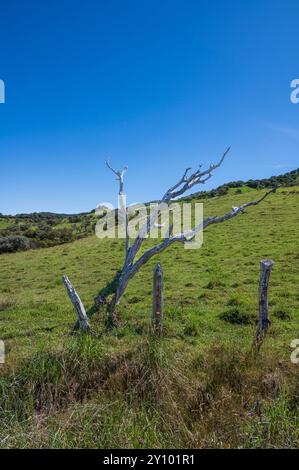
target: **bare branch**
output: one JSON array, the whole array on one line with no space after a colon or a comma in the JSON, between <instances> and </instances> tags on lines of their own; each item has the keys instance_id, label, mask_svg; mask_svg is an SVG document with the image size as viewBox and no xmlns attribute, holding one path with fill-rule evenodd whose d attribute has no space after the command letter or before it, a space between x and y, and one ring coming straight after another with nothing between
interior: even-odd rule
<instances>
[{"instance_id":1,"label":"bare branch","mask_svg":"<svg viewBox=\"0 0 299 470\"><path fill-rule=\"evenodd\" d=\"M108 161L105 162L107 167L117 176L119 176L117 171L111 167Z\"/></svg>"},{"instance_id":2,"label":"bare branch","mask_svg":"<svg viewBox=\"0 0 299 470\"><path fill-rule=\"evenodd\" d=\"M229 151L230 147L224 152L217 164L211 164L207 170L201 171L201 166L200 164L199 169L189 176L187 176L191 168L187 168L181 180L167 191L162 199L164 201L168 201L174 199L183 194L194 186L199 184L203 184L209 179L210 179L214 170L220 167Z\"/></svg>"},{"instance_id":3,"label":"bare branch","mask_svg":"<svg viewBox=\"0 0 299 470\"><path fill-rule=\"evenodd\" d=\"M211 164L207 170L201 171L202 165L200 165L198 170L189 176L187 175L192 168L187 167L181 179L172 187L166 192L161 201L161 204L170 202L173 199L183 194L195 185L199 184L203 184L211 177L214 170L220 167L229 151L231 147L228 147L221 157L217 164ZM128 259L129 264L133 263L134 259L147 235L151 230L159 217L160 211L159 205L156 211L153 212L150 217L148 217L138 234L131 247Z\"/></svg>"},{"instance_id":4,"label":"bare branch","mask_svg":"<svg viewBox=\"0 0 299 470\"><path fill-rule=\"evenodd\" d=\"M183 176L180 181L171 188L169 189L168 190L166 194L168 194L173 193L183 182L187 182L187 175L188 173L191 169L191 167L187 167Z\"/></svg>"},{"instance_id":5,"label":"bare branch","mask_svg":"<svg viewBox=\"0 0 299 470\"><path fill-rule=\"evenodd\" d=\"M261 202L272 193L276 191L276 188L273 188L262 196L261 198L256 201L252 201L244 204L238 207L233 207L231 211L227 213L222 216L211 217L204 220L202 225L200 224L192 230L182 235L186 235L186 240L182 241L190 240L190 237L194 236L199 230L204 229L208 226L214 224L220 223L230 219L236 216L241 213L244 213L244 210L248 207L257 205Z\"/></svg>"},{"instance_id":6,"label":"bare branch","mask_svg":"<svg viewBox=\"0 0 299 470\"><path fill-rule=\"evenodd\" d=\"M128 215L127 211L126 200L124 192L124 176L129 167L125 166L122 170L116 170L110 165L108 161L106 161L106 166L116 175L118 180L119 180L119 209L124 215L125 223L126 237L125 252L126 258L127 258L130 247L130 243L128 225Z\"/></svg>"},{"instance_id":7,"label":"bare branch","mask_svg":"<svg viewBox=\"0 0 299 470\"><path fill-rule=\"evenodd\" d=\"M116 175L118 180L119 180L120 186L119 191L119 195L124 194L123 190L124 188L124 175L128 169L128 167L126 166L121 170L116 170L112 167L111 166L107 160L106 163L106 164L109 169Z\"/></svg>"},{"instance_id":8,"label":"bare branch","mask_svg":"<svg viewBox=\"0 0 299 470\"><path fill-rule=\"evenodd\" d=\"M108 161L105 162L107 167L119 178L123 178L123 177L125 173L128 169L128 167L126 166L121 170L116 170L110 165Z\"/></svg>"},{"instance_id":9,"label":"bare branch","mask_svg":"<svg viewBox=\"0 0 299 470\"><path fill-rule=\"evenodd\" d=\"M198 225L193 229L187 232L180 233L169 238L165 238L161 243L153 247L148 250L136 261L132 267L133 273L132 275L153 256L163 251L171 245L176 242L180 242L182 243L191 241L194 236L202 229L206 228L210 225L224 222L233 218L237 216L238 214L243 213L245 208L252 206L257 205L261 202L270 194L277 190L273 188L256 201L249 202L244 204L239 207L235 207L229 212L221 216L210 217L205 219L202 223Z\"/></svg>"}]
</instances>

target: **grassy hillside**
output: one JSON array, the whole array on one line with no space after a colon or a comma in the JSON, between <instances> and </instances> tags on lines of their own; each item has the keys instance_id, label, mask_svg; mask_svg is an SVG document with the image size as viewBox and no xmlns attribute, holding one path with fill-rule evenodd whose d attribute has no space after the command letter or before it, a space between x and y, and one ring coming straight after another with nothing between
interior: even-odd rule
<instances>
[{"instance_id":1,"label":"grassy hillside","mask_svg":"<svg viewBox=\"0 0 299 470\"><path fill-rule=\"evenodd\" d=\"M93 236L55 247L0 256L0 338L6 341L7 363L0 366L0 418L3 425L0 430L0 446L49 447L256 447L275 446L290 447L299 445L298 376L299 367L290 363L290 341L298 336L299 314L299 188L281 188L258 207L248 209L247 213L224 224L211 227L204 234L204 246L199 250L186 250L180 245L172 247L145 266L131 283L121 305L122 327L110 332L105 331L103 312L92 319L94 336L69 336L75 316L61 282L61 275L67 273L88 309L97 293L113 276L122 263L123 241L100 240ZM256 325L259 260L270 257L276 262L270 281L270 309L272 324L260 354L254 357L249 353ZM165 282L165 329L163 341L154 341L150 335L152 270L158 260L163 264ZM230 188L226 195L204 200L204 216L222 214L234 206L259 197L263 191L246 187L246 192Z\"/></svg>"}]
</instances>

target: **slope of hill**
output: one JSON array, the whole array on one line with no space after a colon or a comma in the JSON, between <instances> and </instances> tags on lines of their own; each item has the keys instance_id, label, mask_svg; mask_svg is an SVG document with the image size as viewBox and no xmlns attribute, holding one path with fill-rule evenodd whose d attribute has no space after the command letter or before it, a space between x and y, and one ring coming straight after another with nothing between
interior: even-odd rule
<instances>
[{"instance_id":1,"label":"slope of hill","mask_svg":"<svg viewBox=\"0 0 299 470\"><path fill-rule=\"evenodd\" d=\"M66 243L92 235L98 218L94 211L85 213L68 215L45 212L28 214L18 214L15 216L5 216L0 213L0 253L22 251L32 248L44 248ZM192 200L196 198L204 199L219 196L224 196L230 191L235 190L236 194L248 191L250 189L261 189L278 186L283 187L297 186L299 183L299 169L291 172L261 180L250 180L246 182L240 181L231 182L209 191L200 191L182 199L187 200Z\"/></svg>"},{"instance_id":2,"label":"slope of hill","mask_svg":"<svg viewBox=\"0 0 299 470\"><path fill-rule=\"evenodd\" d=\"M180 245L172 247L145 266L131 283L121 305L122 327L106 332L103 312L92 319L93 336L69 335L75 319L72 307L61 282L61 276L67 272L88 309L96 293L110 280L121 265L123 257L123 241L98 239L92 236L64 245L33 251L0 255L0 339L5 341L7 356L5 365L0 365L0 447L171 447L295 447L299 445L298 366L290 361L290 341L298 336L299 308L298 286L299 282L299 191L293 187L280 189L259 206L247 210L246 214L218 226L211 227L204 233L204 246L198 250L186 250ZM264 258L273 258L275 264L270 283L270 314L272 323L261 352L255 356L249 353L256 326L259 261ZM165 325L163 340L155 341L150 334L152 271L158 259L162 263L165 279ZM262 191L250 188L240 194L232 187L226 195L207 199L204 203L205 216L224 213L234 205L259 197Z\"/></svg>"}]
</instances>

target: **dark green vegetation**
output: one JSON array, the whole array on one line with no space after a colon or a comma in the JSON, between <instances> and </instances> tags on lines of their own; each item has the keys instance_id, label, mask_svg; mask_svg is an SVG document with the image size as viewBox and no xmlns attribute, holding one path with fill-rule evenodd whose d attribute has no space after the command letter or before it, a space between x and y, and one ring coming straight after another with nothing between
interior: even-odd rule
<instances>
[{"instance_id":1,"label":"dark green vegetation","mask_svg":"<svg viewBox=\"0 0 299 470\"><path fill-rule=\"evenodd\" d=\"M69 215L46 213L20 214L15 216L4 216L0 214L0 254L6 252L10 253L30 249L49 247L73 241L93 234L97 218L93 210L92 212L75 215Z\"/></svg>"},{"instance_id":2,"label":"dark green vegetation","mask_svg":"<svg viewBox=\"0 0 299 470\"><path fill-rule=\"evenodd\" d=\"M235 193L239 194L249 189L267 189L277 187L288 187L297 186L299 182L299 168L290 172L286 173L282 175L275 176L265 179L258 180L238 181L230 182L222 185L215 189L208 191L203 191L195 193L190 196L191 199L195 197L207 198L224 195L228 193L229 189L235 189Z\"/></svg>"},{"instance_id":3,"label":"dark green vegetation","mask_svg":"<svg viewBox=\"0 0 299 470\"><path fill-rule=\"evenodd\" d=\"M124 242L115 240L100 240L92 236L71 243L35 251L0 255L0 338L6 341L7 363L0 366L0 447L7 447L264 447L299 447L299 366L290 362L290 342L299 335L299 187L280 188L259 206L248 209L246 213L226 223L209 228L205 233L203 247L199 250L186 250L180 245L175 245L147 264L131 282L120 307L122 326L111 331L106 331L103 311L92 319L93 336L69 335L75 320L73 309L61 282L62 274L67 273L88 309L98 291L110 281L123 262ZM259 260L271 257L275 262L270 282L270 315L272 323L260 353L255 355L249 353L256 328ZM165 280L165 325L163 340L155 341L150 334L151 296L153 267L159 259L163 267ZM242 186L239 194L231 187L226 195L207 199L204 203L204 216L226 213L233 206L258 198L264 191Z\"/></svg>"}]
</instances>

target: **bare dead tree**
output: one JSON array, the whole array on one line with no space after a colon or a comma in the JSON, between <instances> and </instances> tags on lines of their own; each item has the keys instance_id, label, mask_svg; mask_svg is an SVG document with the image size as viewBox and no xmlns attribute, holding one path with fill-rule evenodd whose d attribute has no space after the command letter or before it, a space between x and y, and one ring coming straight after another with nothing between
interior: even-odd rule
<instances>
[{"instance_id":1,"label":"bare dead tree","mask_svg":"<svg viewBox=\"0 0 299 470\"><path fill-rule=\"evenodd\" d=\"M163 241L148 249L137 259L137 255L144 241L159 219L161 204L169 203L184 194L195 186L206 183L211 178L214 171L221 166L230 149L229 147L223 154L217 164L211 164L207 169L203 170L201 164L195 172L191 173L191 168L187 168L178 182L167 190L159 202L156 209L150 213L141 227L131 245L130 243L127 214L125 219L126 229L125 260L121 269L109 285L105 287L95 299L94 305L87 313L89 318L96 313L103 304L107 303L106 300L108 296L112 295L112 299L108 303L108 321L109 325L114 326L118 324L118 318L117 307L130 281L144 264L145 264L155 255L162 252L175 243L184 243L192 241L198 232L205 229L209 226L227 221L243 213L246 208L257 205L276 189L274 188L257 200L246 203L238 207L234 207L224 215L209 217L189 231L172 234L173 227L170 228L166 237ZM106 162L109 169L116 175L119 182L119 195L124 196L124 177L127 167L122 170L115 170ZM75 328L80 326L78 322Z\"/></svg>"}]
</instances>

